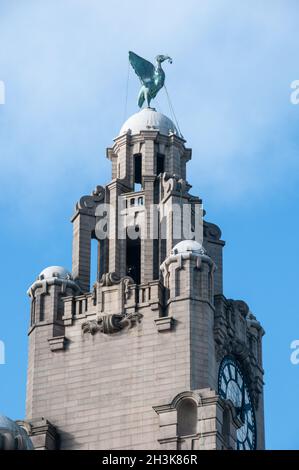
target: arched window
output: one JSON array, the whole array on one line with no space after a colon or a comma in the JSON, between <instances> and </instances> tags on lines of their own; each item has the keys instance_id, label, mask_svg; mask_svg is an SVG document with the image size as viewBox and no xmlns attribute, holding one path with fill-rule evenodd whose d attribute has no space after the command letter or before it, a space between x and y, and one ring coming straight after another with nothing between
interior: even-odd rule
<instances>
[{"instance_id":1,"label":"arched window","mask_svg":"<svg viewBox=\"0 0 299 470\"><path fill-rule=\"evenodd\" d=\"M197 406L196 402L192 399L188 398L183 398L179 403L177 407L177 433L178 437L188 436L197 434Z\"/></svg>"}]
</instances>

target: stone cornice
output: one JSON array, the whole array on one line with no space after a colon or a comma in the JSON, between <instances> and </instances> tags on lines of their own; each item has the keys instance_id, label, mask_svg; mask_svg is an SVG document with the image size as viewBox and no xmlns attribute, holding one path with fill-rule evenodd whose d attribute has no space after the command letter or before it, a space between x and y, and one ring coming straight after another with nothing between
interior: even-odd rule
<instances>
[{"instance_id":1,"label":"stone cornice","mask_svg":"<svg viewBox=\"0 0 299 470\"><path fill-rule=\"evenodd\" d=\"M28 290L27 293L30 297L34 297L35 295L35 291L40 288L41 288L41 290L40 294L47 294L48 292L48 288L51 286L60 286L61 288L61 293L65 293L67 288L70 288L76 292L81 292L81 290L79 286L75 281L68 279L69 280L57 278L50 278L48 279L38 280L33 283Z\"/></svg>"},{"instance_id":2,"label":"stone cornice","mask_svg":"<svg viewBox=\"0 0 299 470\"><path fill-rule=\"evenodd\" d=\"M173 263L177 263L179 269L183 269L183 262L188 260L192 261L192 260L196 261L196 267L198 270L203 262L207 263L214 272L216 267L213 261L208 255L189 251L188 251L184 253L173 254L167 257L160 267L162 273L169 272L169 266Z\"/></svg>"},{"instance_id":3,"label":"stone cornice","mask_svg":"<svg viewBox=\"0 0 299 470\"><path fill-rule=\"evenodd\" d=\"M183 153L183 158L187 161L191 159L191 155L192 151L184 145L186 141L182 138L174 134L171 134L167 136L159 133L159 131L147 130L149 131L144 130L137 134L132 135L129 133L119 136L114 139L114 144L111 148L107 148L106 153L108 159L114 158L114 155L117 154L121 147L125 145L133 145L139 142L143 143L147 140L151 140L157 143L162 143L168 146L173 146L179 148Z\"/></svg>"}]
</instances>

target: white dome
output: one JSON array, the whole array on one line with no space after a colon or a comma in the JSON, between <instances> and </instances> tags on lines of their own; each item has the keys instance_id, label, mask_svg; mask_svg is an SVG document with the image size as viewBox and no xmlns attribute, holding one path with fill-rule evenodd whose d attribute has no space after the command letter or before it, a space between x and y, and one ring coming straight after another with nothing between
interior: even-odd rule
<instances>
[{"instance_id":1,"label":"white dome","mask_svg":"<svg viewBox=\"0 0 299 470\"><path fill-rule=\"evenodd\" d=\"M146 130L154 131L153 130L159 131L162 135L168 135L171 133L179 135L178 131L172 120L163 114L158 112L153 108L142 108L139 112L134 114L130 117L127 120L122 126L119 134L120 136L128 132L132 134L137 134L141 131Z\"/></svg>"},{"instance_id":2,"label":"white dome","mask_svg":"<svg viewBox=\"0 0 299 470\"><path fill-rule=\"evenodd\" d=\"M51 266L46 268L39 274L38 279L41 280L45 279L56 278L68 280L72 279L72 276L70 272L63 267L59 266Z\"/></svg>"},{"instance_id":3,"label":"white dome","mask_svg":"<svg viewBox=\"0 0 299 470\"><path fill-rule=\"evenodd\" d=\"M202 245L202 244L194 240L183 240L175 245L172 250L172 254L176 255L177 254L183 253L190 252L202 255L206 254L206 251Z\"/></svg>"}]
</instances>

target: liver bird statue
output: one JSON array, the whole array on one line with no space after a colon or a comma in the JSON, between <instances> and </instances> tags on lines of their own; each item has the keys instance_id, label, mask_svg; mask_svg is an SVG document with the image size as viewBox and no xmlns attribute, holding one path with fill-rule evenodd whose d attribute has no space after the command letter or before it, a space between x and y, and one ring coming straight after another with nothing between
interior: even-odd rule
<instances>
[{"instance_id":1,"label":"liver bird statue","mask_svg":"<svg viewBox=\"0 0 299 470\"><path fill-rule=\"evenodd\" d=\"M167 55L159 55L155 57L156 64L154 65L150 62L139 56L133 52L129 50L129 60L134 70L138 76L142 84L138 97L138 106L141 108L145 100L148 107L150 107L150 103L153 98L155 98L160 89L164 86L165 78L165 74L160 64L166 60L172 63L172 59Z\"/></svg>"}]
</instances>

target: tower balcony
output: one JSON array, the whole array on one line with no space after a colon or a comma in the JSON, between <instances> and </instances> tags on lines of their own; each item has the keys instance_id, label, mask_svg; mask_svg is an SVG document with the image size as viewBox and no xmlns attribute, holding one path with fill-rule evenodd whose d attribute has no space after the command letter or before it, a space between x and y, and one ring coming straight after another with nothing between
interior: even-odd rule
<instances>
[{"instance_id":1,"label":"tower balcony","mask_svg":"<svg viewBox=\"0 0 299 470\"><path fill-rule=\"evenodd\" d=\"M137 212L143 211L144 209L144 192L143 190L141 191L125 193L122 197L124 198L125 202L125 203L124 207L130 211Z\"/></svg>"}]
</instances>

